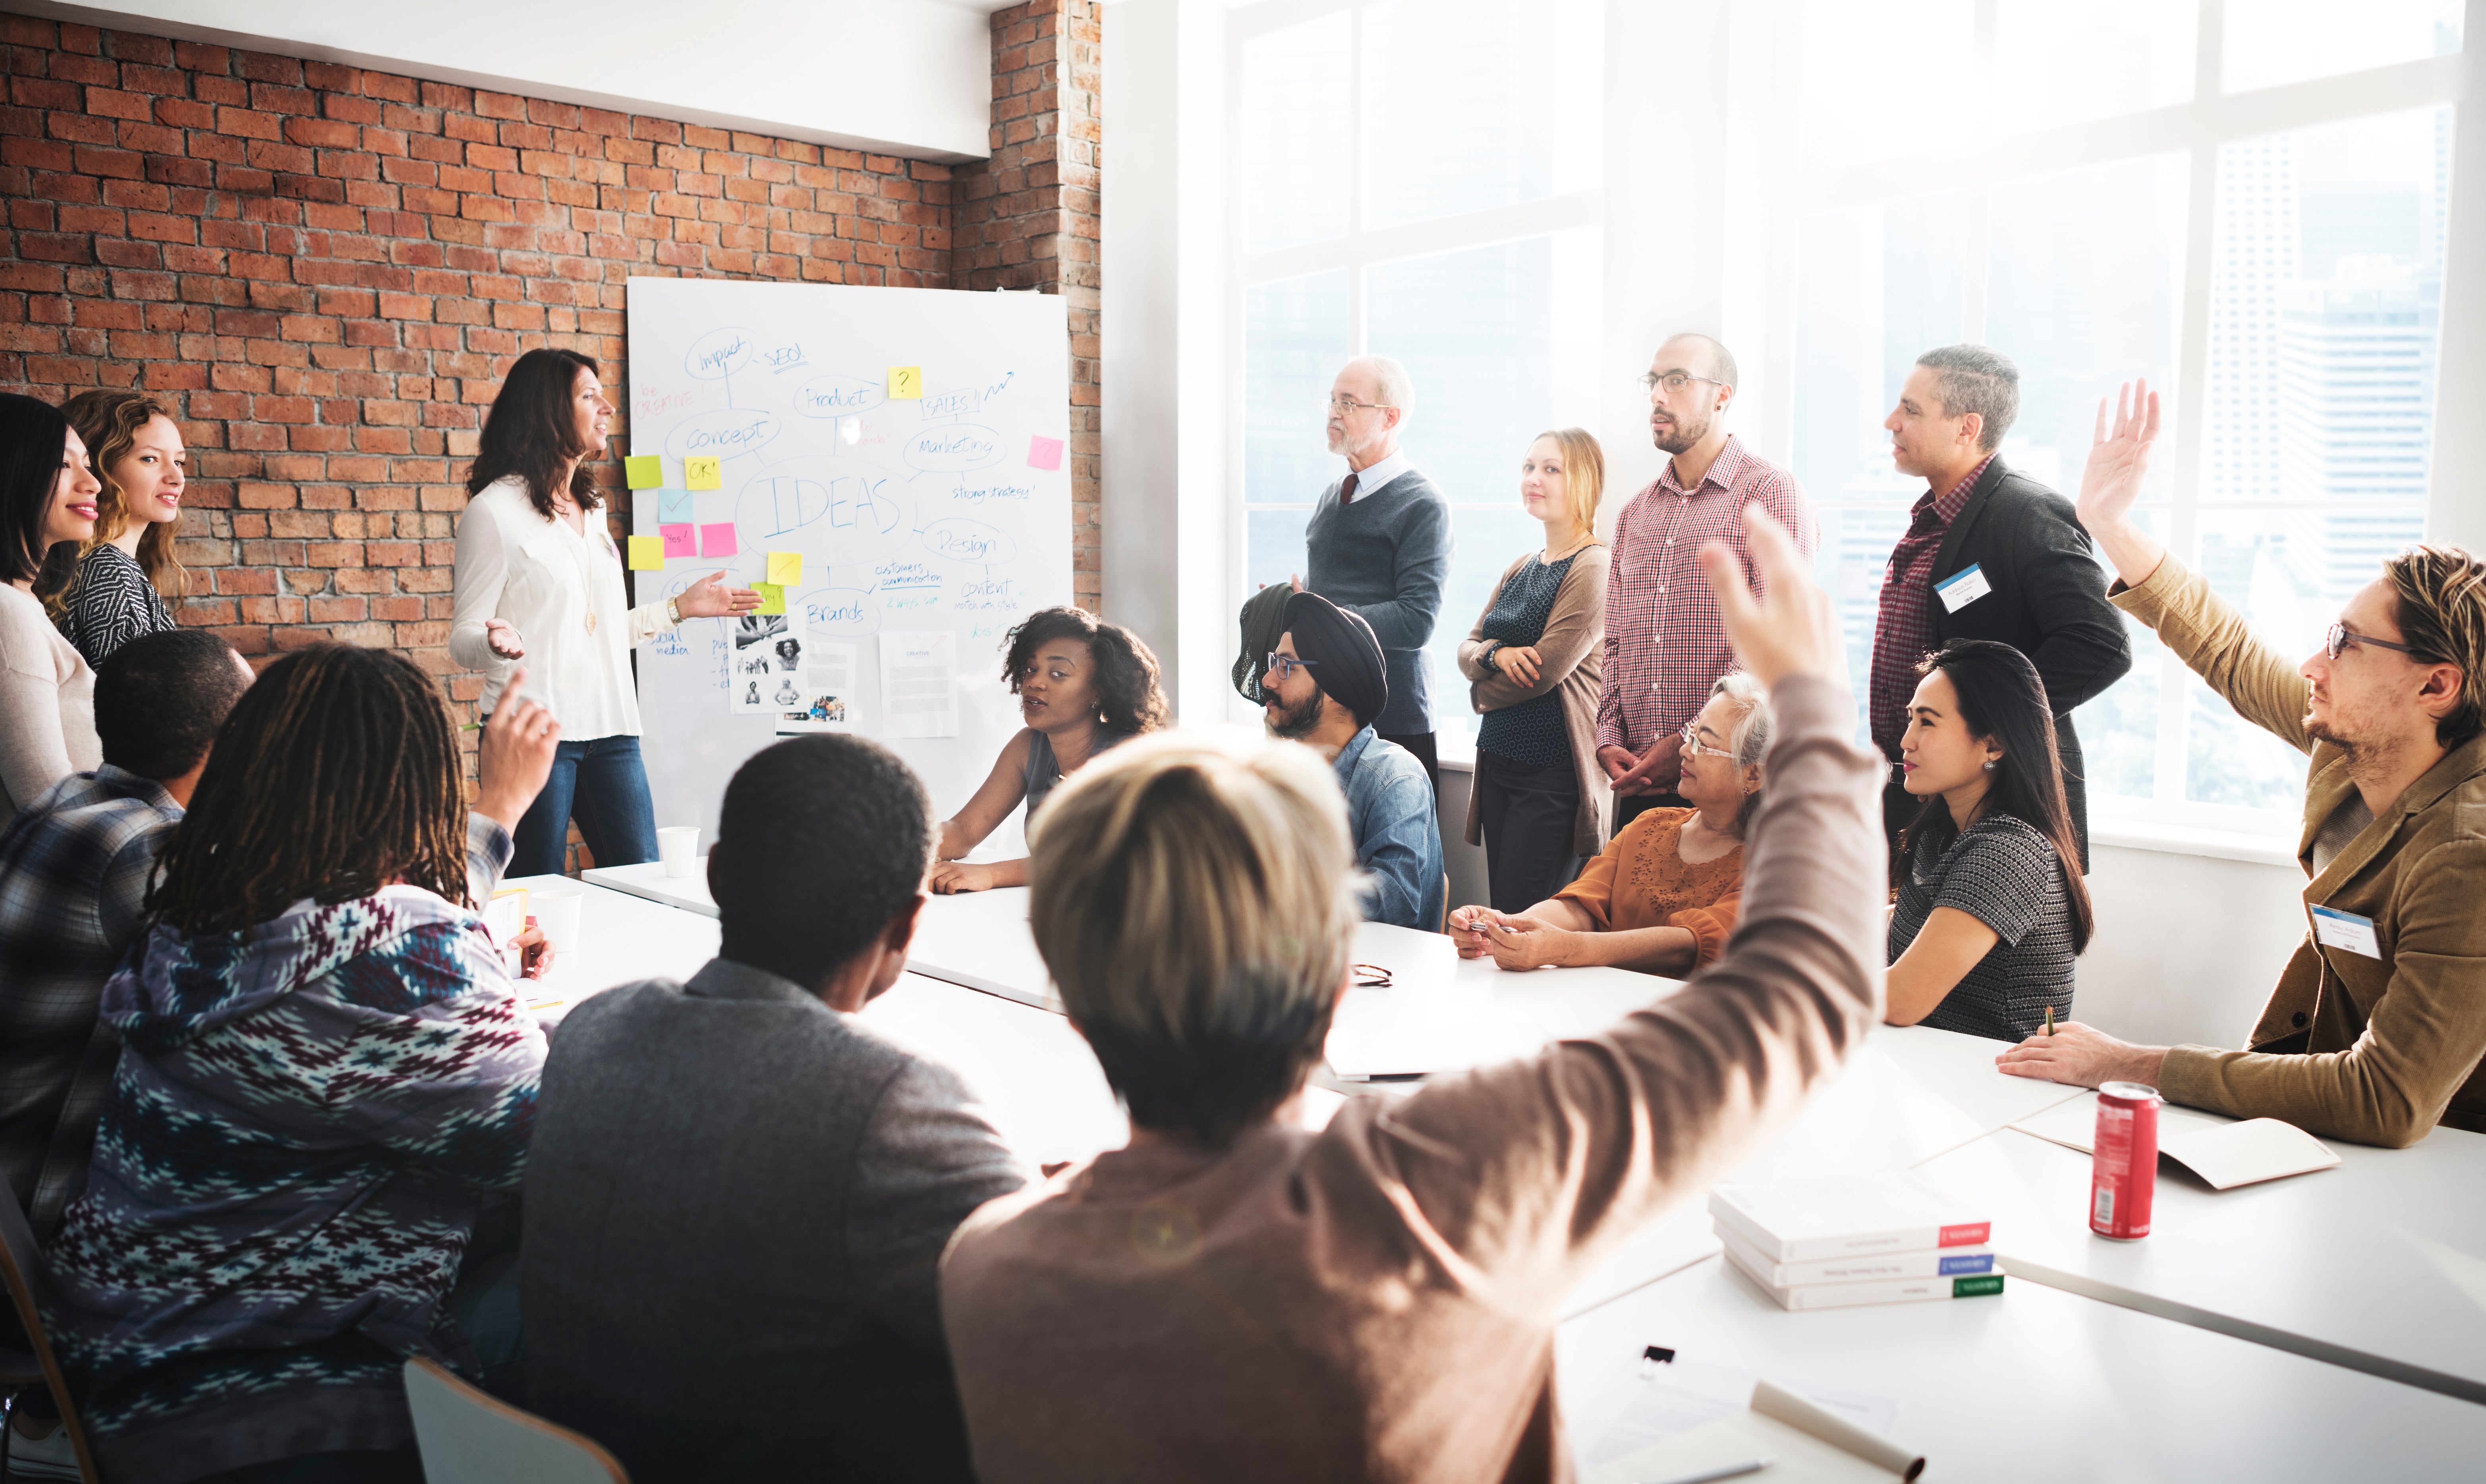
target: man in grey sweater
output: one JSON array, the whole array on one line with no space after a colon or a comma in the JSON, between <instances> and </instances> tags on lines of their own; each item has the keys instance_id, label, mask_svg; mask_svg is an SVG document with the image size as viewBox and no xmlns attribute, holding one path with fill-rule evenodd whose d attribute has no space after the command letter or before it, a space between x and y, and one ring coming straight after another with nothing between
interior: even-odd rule
<instances>
[{"instance_id":1,"label":"man in grey sweater","mask_svg":"<svg viewBox=\"0 0 2486 1484\"><path fill-rule=\"evenodd\" d=\"M685 984L657 980L613 989L581 1003L553 1037L527 1169L522 1299L528 1406L606 1444L638 1481L806 1478L970 1479L937 1300L937 1261L953 1229L981 1202L1017 1190L1027 1179L955 1074L883 1038L856 1014L898 980L914 929L932 843L928 800L913 774L890 753L854 737L822 735L783 741L749 759L729 783L707 875L721 911L722 952Z\"/></svg>"},{"instance_id":2,"label":"man in grey sweater","mask_svg":"<svg viewBox=\"0 0 2486 1484\"><path fill-rule=\"evenodd\" d=\"M1399 451L1399 436L1412 407L1412 381L1399 362L1367 355L1348 362L1334 381L1326 421L1328 449L1347 461L1346 476L1324 491L1306 528L1308 565L1296 589L1317 593L1367 620L1382 644L1387 660L1388 704L1373 726L1379 737L1407 750L1423 763L1438 798L1439 773L1425 645L1429 642L1440 609L1451 553L1450 516L1441 491Z\"/></svg>"}]
</instances>

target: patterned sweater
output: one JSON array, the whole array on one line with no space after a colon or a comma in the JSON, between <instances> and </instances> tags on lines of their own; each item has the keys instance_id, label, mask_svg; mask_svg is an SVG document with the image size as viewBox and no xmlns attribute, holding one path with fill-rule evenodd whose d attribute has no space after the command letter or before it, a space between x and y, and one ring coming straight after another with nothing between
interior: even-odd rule
<instances>
[{"instance_id":1,"label":"patterned sweater","mask_svg":"<svg viewBox=\"0 0 2486 1484\"><path fill-rule=\"evenodd\" d=\"M126 1047L106 1101L86 1194L71 1205L47 1253L55 1293L55 1341L79 1388L108 1473L127 1479L179 1479L315 1451L405 1446L411 1438L399 1370L405 1356L424 1354L473 1369L445 1304L484 1196L519 1187L546 1047L474 915L420 888L398 886L328 907L305 902L246 933L189 937L157 926L105 988L100 1010Z\"/></svg>"}]
</instances>

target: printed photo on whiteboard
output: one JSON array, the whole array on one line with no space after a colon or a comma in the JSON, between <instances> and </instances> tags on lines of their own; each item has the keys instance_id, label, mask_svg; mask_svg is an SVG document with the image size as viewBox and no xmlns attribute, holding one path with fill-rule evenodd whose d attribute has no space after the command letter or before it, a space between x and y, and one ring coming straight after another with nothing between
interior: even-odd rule
<instances>
[{"instance_id":1,"label":"printed photo on whiteboard","mask_svg":"<svg viewBox=\"0 0 2486 1484\"><path fill-rule=\"evenodd\" d=\"M842 667L808 666L803 673L803 691L806 699L802 708L780 713L775 730L778 735L796 735L814 732L851 730L846 700L846 677L851 672L850 662ZM851 645L843 647L851 654Z\"/></svg>"},{"instance_id":2,"label":"printed photo on whiteboard","mask_svg":"<svg viewBox=\"0 0 2486 1484\"><path fill-rule=\"evenodd\" d=\"M773 647L778 673L786 674L792 674L801 672L804 643L801 639L788 635L776 640Z\"/></svg>"},{"instance_id":3,"label":"printed photo on whiteboard","mask_svg":"<svg viewBox=\"0 0 2486 1484\"><path fill-rule=\"evenodd\" d=\"M787 633L787 620L785 615L753 615L735 619L733 638L735 649L739 652L774 640Z\"/></svg>"},{"instance_id":4,"label":"printed photo on whiteboard","mask_svg":"<svg viewBox=\"0 0 2486 1484\"><path fill-rule=\"evenodd\" d=\"M731 677L729 685L730 710L734 714L769 714L785 709L771 700L776 684L763 654L759 673L744 673L738 668Z\"/></svg>"},{"instance_id":5,"label":"printed photo on whiteboard","mask_svg":"<svg viewBox=\"0 0 2486 1484\"><path fill-rule=\"evenodd\" d=\"M755 649L736 658L732 665L733 674L740 677L756 677L765 679L776 673L770 654L766 651Z\"/></svg>"},{"instance_id":6,"label":"printed photo on whiteboard","mask_svg":"<svg viewBox=\"0 0 2486 1484\"><path fill-rule=\"evenodd\" d=\"M957 736L959 717L956 688L955 635L949 631L883 632L880 637L883 734L898 739Z\"/></svg>"}]
</instances>

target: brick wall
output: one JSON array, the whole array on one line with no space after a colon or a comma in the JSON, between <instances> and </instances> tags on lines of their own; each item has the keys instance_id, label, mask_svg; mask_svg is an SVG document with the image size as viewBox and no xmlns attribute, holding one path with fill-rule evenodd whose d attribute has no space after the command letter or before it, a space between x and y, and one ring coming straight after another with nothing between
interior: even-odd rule
<instances>
[{"instance_id":1,"label":"brick wall","mask_svg":"<svg viewBox=\"0 0 2486 1484\"><path fill-rule=\"evenodd\" d=\"M623 380L623 280L634 273L955 288L1034 287L1070 295L1075 355L1072 437L1078 592L1096 601L1096 0L1038 0L994 16L994 160L960 172L978 203L962 211L952 167L481 91L333 65L12 15L0 16L9 95L0 110L0 387L57 400L90 385L141 386L171 402L194 455L180 554L195 575L183 621L214 627L247 654L265 655L326 639L398 647L441 675L461 709L481 691L446 655L454 532L480 419L514 356L542 344L579 348ZM626 512L618 466L598 475Z\"/></svg>"},{"instance_id":2,"label":"brick wall","mask_svg":"<svg viewBox=\"0 0 2486 1484\"><path fill-rule=\"evenodd\" d=\"M993 109L988 160L958 170L955 239L952 259L953 286L965 289L1039 289L1065 297L1072 357L1069 452L1072 471L1074 593L1084 607L1102 609L1099 519L1099 207L1101 30L1100 0L1034 0L993 15Z\"/></svg>"}]
</instances>

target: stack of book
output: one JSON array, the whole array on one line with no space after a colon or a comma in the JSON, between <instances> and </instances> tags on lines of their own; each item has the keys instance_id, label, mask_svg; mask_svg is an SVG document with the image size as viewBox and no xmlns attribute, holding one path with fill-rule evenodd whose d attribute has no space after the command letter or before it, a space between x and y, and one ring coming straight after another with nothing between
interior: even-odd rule
<instances>
[{"instance_id":1,"label":"stack of book","mask_svg":"<svg viewBox=\"0 0 2486 1484\"><path fill-rule=\"evenodd\" d=\"M1991 1222L1901 1174L1871 1179L1718 1187L1708 1204L1727 1260L1787 1309L1808 1309L1999 1295L2004 1283L1990 1243Z\"/></svg>"}]
</instances>

